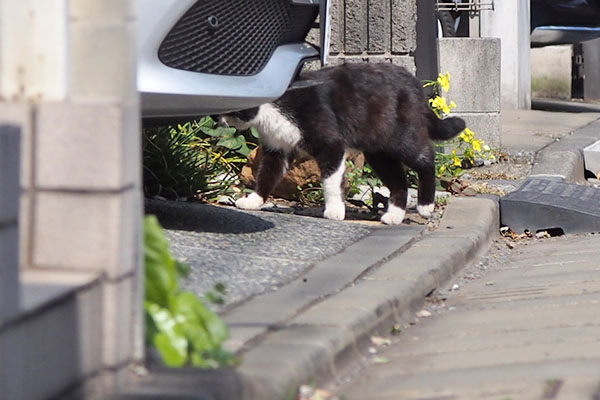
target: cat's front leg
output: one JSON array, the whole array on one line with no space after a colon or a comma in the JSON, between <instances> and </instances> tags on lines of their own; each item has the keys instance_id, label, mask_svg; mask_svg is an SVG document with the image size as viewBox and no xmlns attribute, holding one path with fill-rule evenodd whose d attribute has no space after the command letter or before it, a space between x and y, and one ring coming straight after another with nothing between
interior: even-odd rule
<instances>
[{"instance_id":1,"label":"cat's front leg","mask_svg":"<svg viewBox=\"0 0 600 400\"><path fill-rule=\"evenodd\" d=\"M345 205L343 199L343 193L342 186L345 170L345 164L343 157L338 167L334 171L323 177L323 188L325 204L324 217L328 219L337 220L343 220L345 217Z\"/></svg>"},{"instance_id":2,"label":"cat's front leg","mask_svg":"<svg viewBox=\"0 0 600 400\"><path fill-rule=\"evenodd\" d=\"M236 207L247 210L257 210L261 208L265 201L265 199L259 195L255 191L247 196L239 199L235 202Z\"/></svg>"},{"instance_id":3,"label":"cat's front leg","mask_svg":"<svg viewBox=\"0 0 600 400\"><path fill-rule=\"evenodd\" d=\"M262 147L258 169L256 176L255 192L245 197L238 199L235 203L236 207L248 210L257 210L261 208L272 191L279 183L287 170L291 156L279 150L272 150Z\"/></svg>"}]
</instances>

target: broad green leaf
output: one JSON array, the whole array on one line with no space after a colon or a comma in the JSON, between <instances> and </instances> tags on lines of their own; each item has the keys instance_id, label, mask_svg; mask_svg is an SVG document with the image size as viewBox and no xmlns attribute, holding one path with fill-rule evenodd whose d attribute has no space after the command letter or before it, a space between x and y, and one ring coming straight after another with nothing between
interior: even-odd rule
<instances>
[{"instance_id":1,"label":"broad green leaf","mask_svg":"<svg viewBox=\"0 0 600 400\"><path fill-rule=\"evenodd\" d=\"M165 307L168 301L168 296L176 291L177 287L175 265L175 261L170 255L168 247L168 243L155 216L147 216L144 220L144 224L145 246L144 251L146 283L146 299Z\"/></svg>"},{"instance_id":2,"label":"broad green leaf","mask_svg":"<svg viewBox=\"0 0 600 400\"><path fill-rule=\"evenodd\" d=\"M226 148L229 149L236 149L239 147L239 143L238 138L231 136L224 136L217 142L217 146L221 146Z\"/></svg>"},{"instance_id":3,"label":"broad green leaf","mask_svg":"<svg viewBox=\"0 0 600 400\"><path fill-rule=\"evenodd\" d=\"M209 341L211 345L219 344L226 340L229 336L227 328L220 318L214 313L204 306L204 305L192 292L181 292L177 298L177 304L178 310L184 317L187 323L191 322L199 325L203 327L203 332L199 329L197 339ZM203 348L206 343L201 343Z\"/></svg>"},{"instance_id":4,"label":"broad green leaf","mask_svg":"<svg viewBox=\"0 0 600 400\"><path fill-rule=\"evenodd\" d=\"M204 133L212 137L231 137L236 133L236 129L234 128L218 127L211 128L204 126L199 129Z\"/></svg>"},{"instance_id":5,"label":"broad green leaf","mask_svg":"<svg viewBox=\"0 0 600 400\"><path fill-rule=\"evenodd\" d=\"M180 343L171 339L165 332L161 332L154 337L154 345L160 353L165 364L169 367L180 367L184 366L187 360L187 352L185 347L179 346Z\"/></svg>"},{"instance_id":6,"label":"broad green leaf","mask_svg":"<svg viewBox=\"0 0 600 400\"><path fill-rule=\"evenodd\" d=\"M147 313L150 317L159 333L154 336L153 343L159 351L166 365L171 366L180 366L184 364L187 358L188 342L183 328L173 315L166 309L161 307L156 304L146 302L145 307Z\"/></svg>"}]
</instances>

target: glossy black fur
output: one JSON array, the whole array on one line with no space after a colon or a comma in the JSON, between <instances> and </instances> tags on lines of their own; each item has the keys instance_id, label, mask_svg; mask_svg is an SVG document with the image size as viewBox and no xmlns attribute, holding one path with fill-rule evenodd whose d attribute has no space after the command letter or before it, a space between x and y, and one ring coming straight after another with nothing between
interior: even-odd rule
<instances>
[{"instance_id":1,"label":"glossy black fur","mask_svg":"<svg viewBox=\"0 0 600 400\"><path fill-rule=\"evenodd\" d=\"M318 70L304 74L302 79L317 82L313 86L290 90L274 103L277 109L300 128L302 139L298 146L316 158L324 179L336 171L343 159L345 151L350 148L362 150L375 171L391 192L391 203L406 210L407 192L407 181L404 165L413 169L419 174L418 203L423 206L434 202L435 185L434 152L431 139L448 139L457 135L466 127L464 121L459 118L438 119L428 107L421 83L404 68L391 64L377 64L350 64ZM281 178L284 164L290 156L275 149L266 149L257 177L257 193L265 199ZM256 115L256 108L233 114L239 119L249 120Z\"/></svg>"}]
</instances>

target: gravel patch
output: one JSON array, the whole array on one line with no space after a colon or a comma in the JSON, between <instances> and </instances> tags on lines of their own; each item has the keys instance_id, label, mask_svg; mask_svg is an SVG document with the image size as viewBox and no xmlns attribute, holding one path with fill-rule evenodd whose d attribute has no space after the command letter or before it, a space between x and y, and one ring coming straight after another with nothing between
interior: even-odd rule
<instances>
[{"instance_id":1,"label":"gravel patch","mask_svg":"<svg viewBox=\"0 0 600 400\"><path fill-rule=\"evenodd\" d=\"M182 287L201 296L220 282L228 288L224 308L256 295L277 289L301 275L315 263L336 253L370 233L375 226L263 211L251 212L226 207L197 204L165 203L155 202L150 206L146 205L147 213L156 213L166 230L173 255L191 266L191 274L182 283Z\"/></svg>"}]
</instances>

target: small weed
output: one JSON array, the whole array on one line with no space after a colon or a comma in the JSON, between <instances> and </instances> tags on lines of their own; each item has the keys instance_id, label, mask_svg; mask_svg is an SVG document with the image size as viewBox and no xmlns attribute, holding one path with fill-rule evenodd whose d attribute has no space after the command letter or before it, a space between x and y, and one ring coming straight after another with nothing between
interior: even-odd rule
<instances>
[{"instance_id":1,"label":"small weed","mask_svg":"<svg viewBox=\"0 0 600 400\"><path fill-rule=\"evenodd\" d=\"M299 192L298 196L300 203L311 206L316 205L320 205L324 203L324 196L322 188L319 184L308 183L306 187L303 188L302 186L298 185L297 188Z\"/></svg>"},{"instance_id":2,"label":"small weed","mask_svg":"<svg viewBox=\"0 0 600 400\"><path fill-rule=\"evenodd\" d=\"M353 162L348 160L346 163L346 172L345 177L349 186L347 197L352 197L363 192L365 187L369 187L369 193L365 193L360 200L369 207L373 208L374 188L383 186L382 182L375 174L372 168L369 164L366 164L361 168L356 167Z\"/></svg>"}]
</instances>

